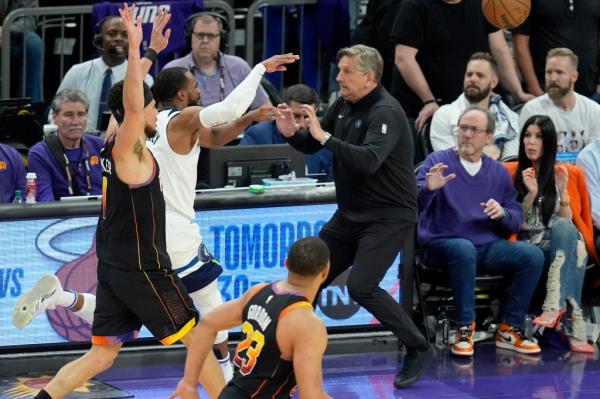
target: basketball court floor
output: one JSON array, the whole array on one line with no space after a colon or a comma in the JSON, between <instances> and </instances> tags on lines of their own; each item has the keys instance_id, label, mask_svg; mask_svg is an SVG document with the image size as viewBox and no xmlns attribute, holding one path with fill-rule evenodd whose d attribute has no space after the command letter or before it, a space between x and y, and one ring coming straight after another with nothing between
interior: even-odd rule
<instances>
[{"instance_id":1,"label":"basketball court floor","mask_svg":"<svg viewBox=\"0 0 600 399\"><path fill-rule=\"evenodd\" d=\"M324 382L326 390L333 398L349 399L434 398L529 398L552 399L575 398L600 398L600 365L597 354L591 355L572 353L566 350L545 348L540 356L530 356L496 348L491 340L477 345L475 356L471 359L456 358L447 352L438 352L429 370L420 381L411 388L400 390L393 389L393 381L400 364L401 355L394 351L395 342L375 342L371 339L336 345L324 359ZM128 351L122 354L114 368L98 376L98 380L117 388L122 392L114 396L98 396L103 398L130 397L149 399L167 398L176 385L183 371L184 351L180 349L157 349L148 351ZM62 356L44 356L39 358L32 357L0 359L0 377L35 372L52 373L70 358ZM12 386L12 390L0 390L0 398L31 398L36 390L34 384L28 384L29 388ZM86 393L73 393L68 398L89 398Z\"/></svg>"}]
</instances>

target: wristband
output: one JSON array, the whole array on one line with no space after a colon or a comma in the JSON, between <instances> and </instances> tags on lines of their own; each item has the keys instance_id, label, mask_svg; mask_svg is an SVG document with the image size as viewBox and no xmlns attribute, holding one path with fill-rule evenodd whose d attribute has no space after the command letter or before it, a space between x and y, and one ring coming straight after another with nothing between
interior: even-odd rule
<instances>
[{"instance_id":1,"label":"wristband","mask_svg":"<svg viewBox=\"0 0 600 399\"><path fill-rule=\"evenodd\" d=\"M566 200L562 201L564 200L559 200L559 203L560 207L568 207L570 204L570 198L568 197L567 196Z\"/></svg>"},{"instance_id":2,"label":"wristband","mask_svg":"<svg viewBox=\"0 0 600 399\"><path fill-rule=\"evenodd\" d=\"M424 106L429 104L432 103L437 103L437 100L435 99L430 99L430 100L423 102L423 104Z\"/></svg>"},{"instance_id":3,"label":"wristband","mask_svg":"<svg viewBox=\"0 0 600 399\"><path fill-rule=\"evenodd\" d=\"M325 145L325 144L329 139L331 136L331 134L326 132L324 133L324 137L323 139L319 141L321 145Z\"/></svg>"},{"instance_id":4,"label":"wristband","mask_svg":"<svg viewBox=\"0 0 600 399\"><path fill-rule=\"evenodd\" d=\"M154 50L152 48L148 48L145 52L143 56L143 57L149 59L153 64L156 59L158 55L158 53Z\"/></svg>"}]
</instances>

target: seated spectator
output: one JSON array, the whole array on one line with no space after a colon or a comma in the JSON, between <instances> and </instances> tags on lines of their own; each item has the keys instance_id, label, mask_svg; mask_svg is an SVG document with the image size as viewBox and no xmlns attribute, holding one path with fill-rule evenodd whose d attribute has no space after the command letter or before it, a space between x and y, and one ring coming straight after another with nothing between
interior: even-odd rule
<instances>
[{"instance_id":1,"label":"seated spectator","mask_svg":"<svg viewBox=\"0 0 600 399\"><path fill-rule=\"evenodd\" d=\"M598 55L600 32L600 2L596 0L532 0L527 20L512 31L513 46L515 59L522 73L524 82L531 93L537 96L543 95L545 58L550 48L563 47L569 48L580 57L578 70L579 78L575 84L575 91L587 97L593 96L598 98L598 77L600 62Z\"/></svg>"},{"instance_id":2,"label":"seated spectator","mask_svg":"<svg viewBox=\"0 0 600 399\"><path fill-rule=\"evenodd\" d=\"M301 105L306 104L311 106L316 112L319 105L319 96L317 92L308 86L301 84L297 84L286 89L283 94L283 101L289 106L293 113L296 123L302 128L308 128L309 123L309 119L302 110ZM285 139L279 132L274 121L258 123L250 127L245 131L242 139L239 145L277 144L288 143ZM314 153L306 155L307 174L320 174L325 173L327 181L333 181L333 170L331 152L327 149L323 148Z\"/></svg>"},{"instance_id":3,"label":"seated spectator","mask_svg":"<svg viewBox=\"0 0 600 399\"><path fill-rule=\"evenodd\" d=\"M596 232L596 245L597 251L600 251L600 138L595 140L583 149L579 154L575 163L582 168L586 177L588 191L591 199L591 207L592 219ZM600 266L600 261L597 262Z\"/></svg>"},{"instance_id":4,"label":"seated spectator","mask_svg":"<svg viewBox=\"0 0 600 399\"><path fill-rule=\"evenodd\" d=\"M10 95L14 97L29 97L34 102L42 101L41 93L43 70L43 45L42 40L36 32L37 26L37 22L35 16L22 16L12 22L11 29L11 43L4 43L10 46L11 77L10 84L11 86ZM11 12L20 8L39 8L39 0L8 0L6 1L0 1L0 48L6 40L3 39L3 32L4 18ZM25 89L23 93L21 85L23 76L23 72L25 72ZM26 62L23 69L23 58L24 54Z\"/></svg>"},{"instance_id":5,"label":"seated spectator","mask_svg":"<svg viewBox=\"0 0 600 399\"><path fill-rule=\"evenodd\" d=\"M395 50L395 69L390 93L398 99L409 119L414 120L416 129L420 130L441 105L448 104L458 97L463 89L462 84L465 68L470 56L476 52L489 51L498 63L502 86L511 92L516 102L526 102L534 97L523 91L512 56L503 31L489 24L483 16L481 1L449 0L403 0L398 10L390 36L396 45Z\"/></svg>"},{"instance_id":6,"label":"seated spectator","mask_svg":"<svg viewBox=\"0 0 600 399\"><path fill-rule=\"evenodd\" d=\"M224 54L221 44L223 38L223 23L221 19L209 14L200 13L190 22L191 52L185 56L172 61L166 64L164 69L172 67L183 67L191 71L197 80L201 93L200 106L205 107L221 101L250 73L251 69L247 62L241 58L233 55ZM253 110L268 102L268 96L263 88L259 87L255 98L248 109Z\"/></svg>"},{"instance_id":7,"label":"seated spectator","mask_svg":"<svg viewBox=\"0 0 600 399\"><path fill-rule=\"evenodd\" d=\"M57 127L57 134L35 144L29 151L29 171L37 173L38 183L37 201L47 201L58 200L62 197L73 196L98 195L102 194L102 170L100 162L100 150L103 146L103 139L92 135L85 134L85 128L87 120L88 104L86 97L80 90L67 89L58 93L54 98L51 105L53 120Z\"/></svg>"},{"instance_id":8,"label":"seated spectator","mask_svg":"<svg viewBox=\"0 0 600 399\"><path fill-rule=\"evenodd\" d=\"M26 172L24 163L22 158L18 151L9 145L0 143L0 203L8 203L13 201L16 189L21 191L23 199L25 196L25 180Z\"/></svg>"},{"instance_id":9,"label":"seated spectator","mask_svg":"<svg viewBox=\"0 0 600 399\"><path fill-rule=\"evenodd\" d=\"M57 93L67 89L77 89L86 94L88 107L86 131L92 131L101 129L100 123L103 117L102 113L109 113L106 103L106 96L112 84L124 79L127 66L128 39L124 24L120 16L111 16L104 19L101 23L97 37L94 41L100 52L100 57L78 64L74 65L68 70L58 88ZM151 75L146 75L145 81L150 87L153 82Z\"/></svg>"},{"instance_id":10,"label":"seated spectator","mask_svg":"<svg viewBox=\"0 0 600 399\"><path fill-rule=\"evenodd\" d=\"M500 163L483 154L484 147L492 142L495 129L493 116L486 110L479 108L468 108L459 118L458 147L434 152L427 157L417 175L419 216L418 227L418 239L424 251L424 259L429 264L447 268L450 283L454 294L455 320L457 324L456 339L451 350L455 356L473 356L473 335L475 328L475 278L477 273L506 274L512 277L496 335L496 346L526 354L536 354L540 352L540 346L526 338L522 328L525 315L542 271L544 260L542 251L536 246L526 242L510 242L505 238L519 230L523 215L521 207L517 200L517 193L506 168Z\"/></svg>"},{"instance_id":11,"label":"seated spectator","mask_svg":"<svg viewBox=\"0 0 600 399\"><path fill-rule=\"evenodd\" d=\"M600 105L586 97L574 91L574 85L578 78L577 68L578 64L578 57L568 48L556 48L549 51L546 58L545 77L545 84L546 94L536 98L525 104L520 115L520 125L524 126L525 122L533 115L546 115L550 117L556 129L558 136L558 148L564 152L577 152L596 138L600 138Z\"/></svg>"},{"instance_id":12,"label":"seated spectator","mask_svg":"<svg viewBox=\"0 0 600 399\"><path fill-rule=\"evenodd\" d=\"M492 91L497 87L499 80L497 63L489 53L479 52L472 55L467 65L463 85L463 93L451 104L443 105L433 116L430 129L431 144L434 151L456 147L456 131L458 118L467 108L474 105L490 111L494 115L496 128L494 134L493 143L487 145L484 151L487 155L497 160L517 156L519 143L518 136L518 130L519 116L502 101L501 96Z\"/></svg>"},{"instance_id":13,"label":"seated spectator","mask_svg":"<svg viewBox=\"0 0 600 399\"><path fill-rule=\"evenodd\" d=\"M518 235L519 239L536 245L544 252L545 262L549 267L546 285L546 294L542 309L542 314L534 319L533 323L548 328L559 328L564 314L566 320L572 320L572 325L567 327L571 351L593 353L594 349L587 341L581 303L581 294L584 281L588 255L585 250L586 245L589 254L595 257L595 251L589 201L584 175L581 169L573 165L556 163L557 133L549 116L534 115L525 122L520 135L520 146L518 162L507 164L512 175L525 216Z\"/></svg>"}]
</instances>

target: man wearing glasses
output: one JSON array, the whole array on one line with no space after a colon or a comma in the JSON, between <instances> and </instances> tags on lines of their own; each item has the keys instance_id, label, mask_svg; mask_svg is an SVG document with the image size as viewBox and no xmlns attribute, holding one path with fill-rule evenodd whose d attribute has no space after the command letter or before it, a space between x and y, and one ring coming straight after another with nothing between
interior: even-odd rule
<instances>
[{"instance_id":1,"label":"man wearing glasses","mask_svg":"<svg viewBox=\"0 0 600 399\"><path fill-rule=\"evenodd\" d=\"M188 69L194 74L201 92L200 105L205 107L221 101L250 73L251 69L247 62L239 57L225 53L226 30L224 30L223 21L217 14L209 13L199 13L189 18L191 22L188 25L192 51L185 56L174 60L168 63L164 68L181 67ZM253 110L268 102L268 96L264 89L259 86L256 96L248 109Z\"/></svg>"},{"instance_id":2,"label":"man wearing glasses","mask_svg":"<svg viewBox=\"0 0 600 399\"><path fill-rule=\"evenodd\" d=\"M505 238L518 231L522 221L523 213L512 181L506 168L500 163L483 154L484 147L492 141L495 122L489 111L478 107L470 107L458 118L457 131L457 147L431 153L424 162L417 175L419 216L418 227L418 239L423 249L425 262L432 267L447 268L450 283L454 295L456 338L451 351L456 356L473 356L473 335L475 328L475 277L477 273L506 274L511 276L512 280L508 289L496 336L496 346L526 354L540 354L540 346L526 338L522 328L524 318L543 267L544 259L542 251L537 247L524 241L510 242Z\"/></svg>"}]
</instances>

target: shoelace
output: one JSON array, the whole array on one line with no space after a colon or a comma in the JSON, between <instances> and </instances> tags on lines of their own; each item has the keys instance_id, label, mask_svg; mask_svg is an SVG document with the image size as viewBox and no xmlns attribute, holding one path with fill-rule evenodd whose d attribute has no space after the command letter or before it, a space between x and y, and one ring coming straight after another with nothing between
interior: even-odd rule
<instances>
[{"instance_id":1,"label":"shoelace","mask_svg":"<svg viewBox=\"0 0 600 399\"><path fill-rule=\"evenodd\" d=\"M459 328L457 332L459 341L468 341L469 339L472 335L472 330L471 326L465 326L460 328Z\"/></svg>"},{"instance_id":2,"label":"shoelace","mask_svg":"<svg viewBox=\"0 0 600 399\"><path fill-rule=\"evenodd\" d=\"M510 335L510 333L514 333L516 335L523 341L528 340L528 339L525 335L524 331L522 329L514 327L512 327L507 331Z\"/></svg>"}]
</instances>

